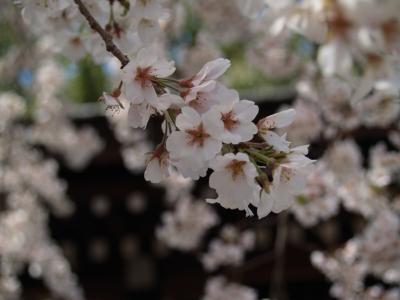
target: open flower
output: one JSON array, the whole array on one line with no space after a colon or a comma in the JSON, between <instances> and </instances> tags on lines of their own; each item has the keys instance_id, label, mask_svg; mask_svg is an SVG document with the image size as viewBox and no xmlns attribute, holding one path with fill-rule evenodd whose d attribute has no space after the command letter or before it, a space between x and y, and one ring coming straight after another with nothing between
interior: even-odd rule
<instances>
[{"instance_id":1,"label":"open flower","mask_svg":"<svg viewBox=\"0 0 400 300\"><path fill-rule=\"evenodd\" d=\"M184 107L181 114L176 119L176 125L179 130L172 133L167 139L166 144L167 149L172 159L177 161L177 167L183 169L190 169L194 171L202 169L206 163L212 159L220 152L222 145L221 141L218 140L213 137L205 122L204 117L199 115L195 110L189 107Z\"/></svg>"},{"instance_id":2,"label":"open flower","mask_svg":"<svg viewBox=\"0 0 400 300\"><path fill-rule=\"evenodd\" d=\"M131 61L124 69L123 79L124 83L124 91L126 98L134 104L138 104L146 102L156 107L157 99L157 95L153 84L157 83L160 78L165 78L171 75L175 71L174 62L159 58L157 54L155 48L143 48L138 53L136 59Z\"/></svg>"},{"instance_id":3,"label":"open flower","mask_svg":"<svg viewBox=\"0 0 400 300\"><path fill-rule=\"evenodd\" d=\"M291 149L284 162L281 164L274 170L272 183L267 191L263 190L261 194L261 198L258 207L257 213L259 218L265 217L267 215L271 212L278 213L289 208L294 201L294 197L300 194L303 190L305 186L310 167L313 161L305 156L308 152L308 145L304 146L301 146Z\"/></svg>"},{"instance_id":4,"label":"open flower","mask_svg":"<svg viewBox=\"0 0 400 300\"><path fill-rule=\"evenodd\" d=\"M260 186L256 183L255 178L257 175L257 171L254 165L250 161L248 156L243 153L238 153L236 154L230 153L218 157L210 163L210 167L215 171L211 175L209 181L209 185L217 191L218 195L217 199L206 199L210 203L218 203L225 208L244 210L248 216L253 214L252 213L249 207L250 204L257 206L259 197Z\"/></svg>"},{"instance_id":5,"label":"open flower","mask_svg":"<svg viewBox=\"0 0 400 300\"><path fill-rule=\"evenodd\" d=\"M251 140L258 130L256 125L252 122L259 110L253 101L244 100L240 101L238 96L236 93L236 97L223 100L225 102L215 106L209 111L204 116L208 123L214 137L220 139L222 142L236 144Z\"/></svg>"}]
</instances>

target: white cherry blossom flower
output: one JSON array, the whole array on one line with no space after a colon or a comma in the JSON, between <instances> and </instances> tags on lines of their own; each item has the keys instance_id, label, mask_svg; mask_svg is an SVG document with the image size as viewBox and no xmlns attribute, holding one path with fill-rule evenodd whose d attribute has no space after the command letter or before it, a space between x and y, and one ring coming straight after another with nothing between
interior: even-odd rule
<instances>
[{"instance_id":1,"label":"white cherry blossom flower","mask_svg":"<svg viewBox=\"0 0 400 300\"><path fill-rule=\"evenodd\" d=\"M184 107L181 114L176 119L176 125L179 130L172 133L168 138L166 142L166 146L171 158L177 162L178 167L191 170L197 173L197 171L204 169L204 164L212 159L220 152L222 146L222 142L212 137L211 133L205 121L204 116L200 116L195 110L189 107Z\"/></svg>"},{"instance_id":2,"label":"white cherry blossom flower","mask_svg":"<svg viewBox=\"0 0 400 300\"><path fill-rule=\"evenodd\" d=\"M292 149L285 162L281 163L276 169L273 174L273 179L271 187L270 185L268 191L262 190L261 197L258 207L257 213L259 218L265 217L267 215L271 212L278 213L289 208L292 204L295 196L299 195L303 190L306 185L308 172L309 174L310 167L313 161L306 157L305 155L308 151L308 146L300 146Z\"/></svg>"},{"instance_id":3,"label":"white cherry blossom flower","mask_svg":"<svg viewBox=\"0 0 400 300\"><path fill-rule=\"evenodd\" d=\"M237 97L224 100L220 105L213 106L213 108L207 112L204 116L208 123L208 127L210 128L213 136L225 143L237 144L243 142L251 140L258 130L256 125L252 122L258 112L258 106L256 106L254 102L247 100L240 100L237 94Z\"/></svg>"},{"instance_id":4,"label":"white cherry blossom flower","mask_svg":"<svg viewBox=\"0 0 400 300\"><path fill-rule=\"evenodd\" d=\"M228 153L223 156L219 156L209 164L214 171L210 176L209 183L210 187L214 188L219 196L215 199L207 199L207 202L212 203L218 203L222 206L229 209L235 209L244 210L247 216L253 215L248 205L252 204L257 207L258 203L260 187L255 181L255 177L257 176L257 171L254 165L250 161L249 157L243 153Z\"/></svg>"},{"instance_id":5,"label":"white cherry blossom flower","mask_svg":"<svg viewBox=\"0 0 400 300\"><path fill-rule=\"evenodd\" d=\"M138 53L135 59L130 61L130 63L123 69L124 93L126 98L134 104L138 104L146 102L155 107L157 106L157 95L154 86L154 82L161 78L165 78L171 75L175 70L174 63L158 57L158 55L155 48L143 48Z\"/></svg>"}]
</instances>

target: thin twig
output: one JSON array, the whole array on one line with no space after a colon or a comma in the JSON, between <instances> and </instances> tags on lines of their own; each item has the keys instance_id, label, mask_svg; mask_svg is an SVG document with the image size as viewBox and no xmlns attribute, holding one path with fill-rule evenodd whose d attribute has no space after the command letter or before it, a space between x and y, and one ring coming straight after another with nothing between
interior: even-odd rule
<instances>
[{"instance_id":1,"label":"thin twig","mask_svg":"<svg viewBox=\"0 0 400 300\"><path fill-rule=\"evenodd\" d=\"M126 55L114 44L112 36L109 32L102 28L102 27L93 16L86 7L81 0L74 0L79 9L81 13L86 19L91 28L98 33L104 41L106 46L106 50L114 55L121 63L121 69L125 67L129 63L129 59L127 55Z\"/></svg>"},{"instance_id":2,"label":"thin twig","mask_svg":"<svg viewBox=\"0 0 400 300\"><path fill-rule=\"evenodd\" d=\"M286 295L284 283L285 253L286 247L288 224L288 216L287 212L283 212L278 215L277 234L275 242L275 264L272 276L270 295L271 293L271 299L276 300L283 300L287 298Z\"/></svg>"}]
</instances>

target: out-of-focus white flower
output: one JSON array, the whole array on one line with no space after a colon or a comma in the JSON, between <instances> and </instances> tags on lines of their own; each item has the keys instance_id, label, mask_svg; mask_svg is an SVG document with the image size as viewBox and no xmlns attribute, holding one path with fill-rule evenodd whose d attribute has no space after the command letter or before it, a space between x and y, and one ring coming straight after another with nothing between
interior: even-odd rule
<instances>
[{"instance_id":1,"label":"out-of-focus white flower","mask_svg":"<svg viewBox=\"0 0 400 300\"><path fill-rule=\"evenodd\" d=\"M329 42L325 44L319 49L318 56L317 60L322 70L326 76L331 76L335 74L349 74L350 71L353 65L353 60L351 51L350 46L343 41L338 39L334 39Z\"/></svg>"},{"instance_id":2,"label":"out-of-focus white flower","mask_svg":"<svg viewBox=\"0 0 400 300\"><path fill-rule=\"evenodd\" d=\"M395 182L396 175L400 170L400 156L398 152L392 151L387 150L384 144L379 144L370 150L369 164L370 164L367 174L368 178L373 185L381 188Z\"/></svg>"},{"instance_id":3,"label":"out-of-focus white flower","mask_svg":"<svg viewBox=\"0 0 400 300\"><path fill-rule=\"evenodd\" d=\"M384 89L386 90L377 90L371 95L359 101L357 109L359 110L362 122L368 126L374 126L383 127L387 126L394 121L398 119L400 112L400 99L399 95L391 90Z\"/></svg>"},{"instance_id":4,"label":"out-of-focus white flower","mask_svg":"<svg viewBox=\"0 0 400 300\"><path fill-rule=\"evenodd\" d=\"M317 110L311 105L299 99L294 103L293 108L296 112L296 117L292 124L286 128L288 140L290 140L292 144L297 145L305 144L309 143L317 138L321 133L323 127L322 122L319 115Z\"/></svg>"},{"instance_id":5,"label":"out-of-focus white flower","mask_svg":"<svg viewBox=\"0 0 400 300\"><path fill-rule=\"evenodd\" d=\"M340 204L336 189L337 184L333 175L326 167L323 162L318 163L308 178L306 187L302 193L296 199L294 203L291 207L291 211L300 223L305 226L315 226L319 221L323 221L333 216L337 213Z\"/></svg>"},{"instance_id":6,"label":"out-of-focus white flower","mask_svg":"<svg viewBox=\"0 0 400 300\"><path fill-rule=\"evenodd\" d=\"M10 92L0 93L0 133L2 133L7 127L11 125L11 122L17 118L22 116L25 111L25 106L23 98L16 94Z\"/></svg>"},{"instance_id":7,"label":"out-of-focus white flower","mask_svg":"<svg viewBox=\"0 0 400 300\"><path fill-rule=\"evenodd\" d=\"M214 239L210 242L208 251L202 256L202 263L207 271L213 271L222 266L238 266L244 261L246 253L255 247L255 233L249 230L240 232L234 227L226 224L222 229L219 237Z\"/></svg>"},{"instance_id":8,"label":"out-of-focus white flower","mask_svg":"<svg viewBox=\"0 0 400 300\"><path fill-rule=\"evenodd\" d=\"M362 157L358 145L352 140L346 140L342 141L339 141L332 145L324 158L328 168L332 171L337 179L341 182L346 182L350 179L358 178L361 173L362 169Z\"/></svg>"},{"instance_id":9,"label":"out-of-focus white flower","mask_svg":"<svg viewBox=\"0 0 400 300\"><path fill-rule=\"evenodd\" d=\"M230 283L223 277L215 277L208 280L206 284L205 294L201 300L227 300L231 299L252 300L257 300L257 294L255 290L251 288L235 283Z\"/></svg>"},{"instance_id":10,"label":"out-of-focus white flower","mask_svg":"<svg viewBox=\"0 0 400 300\"><path fill-rule=\"evenodd\" d=\"M170 247L184 251L188 251L193 250L199 246L206 231L215 225L219 221L217 216L211 207L207 206L204 202L195 200L188 198L183 198L178 201L174 211L165 212L162 217L163 223L157 230L157 237Z\"/></svg>"},{"instance_id":11,"label":"out-of-focus white flower","mask_svg":"<svg viewBox=\"0 0 400 300\"><path fill-rule=\"evenodd\" d=\"M320 7L313 1L302 1L301 3L297 3L294 1L284 1L278 4L267 0L267 3L273 8L272 10L273 20L270 29L270 33L276 36L281 35L288 29L289 29L304 35L310 39L317 42L322 42L325 40L327 33L327 27L320 13Z\"/></svg>"}]
</instances>

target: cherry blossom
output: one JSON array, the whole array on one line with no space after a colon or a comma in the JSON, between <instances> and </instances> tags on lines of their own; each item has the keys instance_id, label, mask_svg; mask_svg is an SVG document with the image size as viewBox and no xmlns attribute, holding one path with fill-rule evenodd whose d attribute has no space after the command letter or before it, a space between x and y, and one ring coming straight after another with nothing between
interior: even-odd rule
<instances>
[{"instance_id":1,"label":"cherry blossom","mask_svg":"<svg viewBox=\"0 0 400 300\"><path fill-rule=\"evenodd\" d=\"M40 201L45 201L51 211L65 215L73 209L65 194L67 185L57 176L58 166L54 160L45 158L39 148L43 146L51 152L61 154L70 167L81 168L104 146L94 130L86 127L78 128L65 116L64 95L61 88L65 78L54 58L56 52L74 64L89 54L95 63L113 67L108 76L114 88L99 97L111 113L106 115L121 147L123 162L133 172L144 172L145 179L166 188L167 208L156 236L166 246L184 251L207 249L200 257L206 271L215 271L221 266L239 267L245 260L245 254L255 246L255 232L226 227L206 247L204 235L218 220L213 206L189 196L194 181L210 173L209 185L215 191L200 191L208 203L219 203L223 208L241 210L251 217L256 210L258 218L288 210L304 227L316 225L343 210L359 215L364 227L355 226L356 235L333 253L313 252L312 263L333 282L331 295L340 299L398 299L398 290L377 285L371 287L365 286L365 277L372 275L387 285L399 284L398 223L399 201L397 178L400 164L398 152L386 149L399 148L400 40L399 2L363 0L296 0L273 1L243 0L232 3L211 0L195 1L186 6L179 1L22 0L18 2L22 7L22 18L38 40L32 50L31 66L39 65L33 89L35 104L32 112L27 112L24 98L10 92L0 94L0 141L14 148L0 147L0 160L5 162L0 169L4 184L0 193L6 193L4 215L0 220L0 230L4 239L0 251L5 266L1 266L0 295L19 296L18 271L2 274L14 258L21 265L39 266L44 280L56 296L71 299L83 299L64 257L48 236L46 211ZM221 277L207 281L204 299L257 299L255 290L228 282ZM255 102L240 99L239 93L254 101L280 97L273 90L272 96L257 89L267 85L280 86L283 80L285 100L299 98L290 106L280 106L275 114L257 116L260 110ZM0 58L0 72L3 78L17 76L24 55L14 50ZM236 91L235 71L245 78L247 70L262 82L249 92L246 87ZM201 24L186 42L186 19L198 19ZM375 136L380 140L369 151L368 161L363 140ZM159 125L160 142L146 129L153 121ZM315 171L305 143L312 144L312 156L319 158ZM33 124L25 127L17 121L27 115ZM225 75L232 62L222 56L231 52L233 71ZM60 276L57 267L64 270Z\"/></svg>"},{"instance_id":2,"label":"cherry blossom","mask_svg":"<svg viewBox=\"0 0 400 300\"><path fill-rule=\"evenodd\" d=\"M214 137L225 143L237 144L241 142L245 142L251 140L258 130L256 125L252 122L258 112L258 108L253 101L241 100L237 97L224 100L226 102L215 106L214 106L212 110L205 114L205 118Z\"/></svg>"},{"instance_id":3,"label":"cherry blossom","mask_svg":"<svg viewBox=\"0 0 400 300\"><path fill-rule=\"evenodd\" d=\"M157 96L154 85L158 80L170 76L175 70L174 63L163 59L159 58L154 48L146 49L148 48L144 48L139 51L135 60L130 62L124 69L123 80L125 83L123 92L126 98L134 104L140 104L144 102L157 108Z\"/></svg>"},{"instance_id":4,"label":"cherry blossom","mask_svg":"<svg viewBox=\"0 0 400 300\"><path fill-rule=\"evenodd\" d=\"M218 198L214 199L206 199L210 203L217 203L226 208L244 210L248 216L253 214L249 207L250 203L256 206L258 205L258 194L261 188L255 183L255 178L257 175L257 171L254 165L250 162L249 157L243 153L234 154L230 153L223 156L218 156L210 163L210 167L214 170L210 177L210 187L215 188L218 194Z\"/></svg>"},{"instance_id":5,"label":"cherry blossom","mask_svg":"<svg viewBox=\"0 0 400 300\"><path fill-rule=\"evenodd\" d=\"M222 145L221 141L212 137L211 132L204 116L199 115L195 110L189 107L184 107L181 114L178 115L176 119L176 125L179 131L174 131L168 138L166 142L166 147L172 160L176 160L182 164L177 166L182 168L194 171L201 170L204 164L214 158L216 154L220 152Z\"/></svg>"},{"instance_id":6,"label":"cherry blossom","mask_svg":"<svg viewBox=\"0 0 400 300\"><path fill-rule=\"evenodd\" d=\"M288 209L293 203L296 196L302 192L306 184L307 173L308 173L313 161L306 157L305 155L308 151L307 146L298 146L300 147L293 148L286 158L274 172L273 177L272 186L267 187L267 191L263 190L257 212L259 218L265 217L271 211L275 213L279 213L284 210Z\"/></svg>"}]
</instances>

